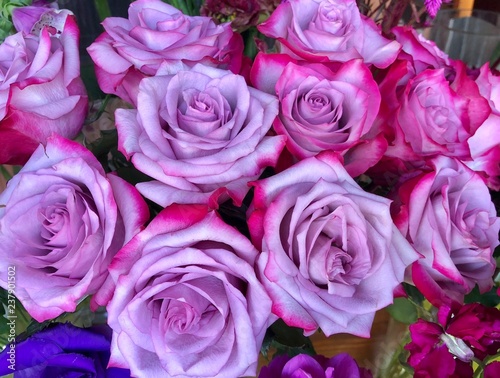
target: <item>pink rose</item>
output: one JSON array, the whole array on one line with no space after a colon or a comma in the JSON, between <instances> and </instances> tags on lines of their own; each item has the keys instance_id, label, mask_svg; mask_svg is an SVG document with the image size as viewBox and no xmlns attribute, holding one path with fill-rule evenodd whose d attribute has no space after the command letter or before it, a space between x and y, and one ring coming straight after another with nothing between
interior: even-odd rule
<instances>
[{"instance_id":1,"label":"pink rose","mask_svg":"<svg viewBox=\"0 0 500 378\"><path fill-rule=\"evenodd\" d=\"M225 193L221 200L231 197L239 205L249 190L247 183L258 178L266 166L274 166L284 145L284 138L279 136L266 136L278 111L278 106L276 97L247 86L243 77L226 71L197 64L191 71L182 71L174 75L145 78L139 88L137 110L117 109L116 117L120 151L130 158L135 167L156 180L138 184L137 188L144 196L163 206L175 203L206 203Z\"/></svg>"},{"instance_id":2,"label":"pink rose","mask_svg":"<svg viewBox=\"0 0 500 378\"><path fill-rule=\"evenodd\" d=\"M381 35L381 31L372 20L361 15L355 0L289 0L281 3L269 18L258 27L259 31L269 37L276 38L280 43L280 52L288 54L293 57L315 62L335 61L344 62L353 59L362 58L366 64L372 64L380 68L386 68L395 60L400 48L399 43L385 38Z\"/></svg>"},{"instance_id":3,"label":"pink rose","mask_svg":"<svg viewBox=\"0 0 500 378\"><path fill-rule=\"evenodd\" d=\"M319 328L328 336L335 333L349 333L368 338L375 312L393 302L393 290L403 281L405 268L417 258L417 254L393 224L389 210L390 201L385 198L363 191L348 174L332 152L323 152L314 157L303 160L275 176L256 182L253 209L249 214L249 226L253 242L263 250L258 260L258 273L273 301L273 313L282 318L288 325L304 329L305 334L309 335Z\"/></svg>"},{"instance_id":4,"label":"pink rose","mask_svg":"<svg viewBox=\"0 0 500 378\"><path fill-rule=\"evenodd\" d=\"M105 31L87 50L94 62L99 85L104 92L114 94L127 101L135 104L138 85L141 79L147 76L154 76L161 67L171 73L178 71L185 64L192 66L198 62L221 68L227 68L238 74L242 62L243 44L241 36L233 31L229 23L218 25L209 17L188 17L174 7L159 0L138 0L130 3L128 19L114 17L106 18L103 23Z\"/></svg>"},{"instance_id":5,"label":"pink rose","mask_svg":"<svg viewBox=\"0 0 500 378\"><path fill-rule=\"evenodd\" d=\"M49 25L42 27L39 35L18 33L8 37L0 46L0 145L0 163L15 164L24 164L40 142L45 143L48 137L55 133L68 138L74 138L81 130L86 113L88 102L84 85L80 78L80 68L78 48L79 31L73 16L66 16L61 24Z\"/></svg>"},{"instance_id":6,"label":"pink rose","mask_svg":"<svg viewBox=\"0 0 500 378\"><path fill-rule=\"evenodd\" d=\"M413 75L415 75L429 68L449 68L451 71L452 62L446 54L438 48L435 42L426 39L412 27L406 26L404 27L400 26L394 27L391 31L394 35L395 39L400 43L402 48L398 59L404 59L412 63Z\"/></svg>"},{"instance_id":7,"label":"pink rose","mask_svg":"<svg viewBox=\"0 0 500 378\"><path fill-rule=\"evenodd\" d=\"M370 131L380 106L380 96L377 84L369 70L360 59L341 64L335 72L322 65L300 62L281 54L259 54L256 59L252 68L251 78L256 87L277 94L280 104L280 112L273 124L273 128L278 134L287 136L286 145L291 154L300 160L314 155L325 150L333 150L343 155L346 169L353 176L357 176L376 163L382 156L387 146L385 138L365 138Z\"/></svg>"},{"instance_id":8,"label":"pink rose","mask_svg":"<svg viewBox=\"0 0 500 378\"><path fill-rule=\"evenodd\" d=\"M16 285L15 294L33 318L40 322L57 317L64 312L73 312L80 301L86 296L96 293L104 282L108 274L107 268L116 252L137 232L148 217L148 211L145 203L133 186L114 175L107 176L93 154L81 145L58 136L47 139L47 145L39 147L19 173L10 180L6 188L0 195L0 270L4 272L15 268ZM8 284L6 275L0 278L0 285L7 290Z\"/></svg>"},{"instance_id":9,"label":"pink rose","mask_svg":"<svg viewBox=\"0 0 500 378\"><path fill-rule=\"evenodd\" d=\"M109 294L114 296L107 306L109 324L113 331L110 366L129 368L135 377L235 377L255 375L260 347L269 322L271 303L261 283L257 280L253 266L258 253L249 240L233 228L222 221L215 212L207 211L207 207L199 205L172 205L157 215L144 231L140 233L118 253L110 268L110 274L114 279L117 288L109 287Z\"/></svg>"},{"instance_id":10,"label":"pink rose","mask_svg":"<svg viewBox=\"0 0 500 378\"><path fill-rule=\"evenodd\" d=\"M400 157L405 160L421 160L440 155L458 158L465 161L471 160L471 152L467 141L472 137L492 112L487 100L480 93L477 85L466 74L464 64L458 61L454 79L450 82L446 76L444 69L427 69L408 81L406 85L400 89L397 99L399 106L396 111L392 126L395 140L391 142L387 152L388 156Z\"/></svg>"},{"instance_id":11,"label":"pink rose","mask_svg":"<svg viewBox=\"0 0 500 378\"><path fill-rule=\"evenodd\" d=\"M400 207L395 212L395 222L400 230L423 257L414 263L411 270L413 282L432 304L438 306L451 300L461 302L464 295L470 292L477 283L482 293L492 287L492 278L496 265L492 255L495 248L499 243L498 234L500 227L500 218L498 218L487 187L483 179L457 160L444 157L439 157L430 162L435 170L431 172L425 172L403 183L399 190Z\"/></svg>"},{"instance_id":12,"label":"pink rose","mask_svg":"<svg viewBox=\"0 0 500 378\"><path fill-rule=\"evenodd\" d=\"M480 70L478 77L475 81L482 96L488 100L492 111L492 113L485 122L481 125L473 136L467 141L471 152L472 162L467 162L468 166L475 171L479 172L485 176L489 187L496 191L500 191L500 111L500 76L493 74L486 63Z\"/></svg>"}]
</instances>

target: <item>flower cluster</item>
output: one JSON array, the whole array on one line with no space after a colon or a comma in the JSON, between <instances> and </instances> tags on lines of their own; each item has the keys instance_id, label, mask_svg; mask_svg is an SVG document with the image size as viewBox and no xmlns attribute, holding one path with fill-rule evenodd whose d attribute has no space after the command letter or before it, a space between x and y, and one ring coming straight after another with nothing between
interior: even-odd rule
<instances>
[{"instance_id":1,"label":"flower cluster","mask_svg":"<svg viewBox=\"0 0 500 378\"><path fill-rule=\"evenodd\" d=\"M23 311L33 320L0 355L0 375L15 371L25 377L85 374L100 377L229 377L256 376L260 350L268 351L271 326L298 330L307 337L319 330L328 337L342 332L369 338L375 313L393 304L395 295L407 296L414 304L433 308L435 317L413 323L408 363L421 377L472 376L472 361L493 377L500 363L490 363L500 349L500 310L477 303L463 304L474 289L482 293L492 290L500 220L491 195L500 189L500 77L486 65L475 69L452 59L409 27L393 27L390 34L361 13L355 0L223 1L203 3L201 16L189 15L160 0L137 0L130 3L127 18L109 16L102 21L104 31L88 48L100 89L107 96L101 109L88 113L88 102L79 67L78 30L73 13L46 2L15 8L11 21L17 31L0 44L0 163L23 165L0 193L0 271L16 274L0 276L0 285L9 301L4 311ZM347 353L328 358L294 351L295 356L279 356L261 370L260 377L371 377ZM251 42L262 49L251 59L242 52ZM245 43L238 29L259 24ZM41 358L11 358L16 347L20 357L38 351ZM85 311L98 314L82 323L77 315ZM433 13L439 3L425 2ZM429 368L442 359L438 371ZM258 30L263 40L252 41ZM70 318L77 326L60 323Z\"/></svg>"}]
</instances>

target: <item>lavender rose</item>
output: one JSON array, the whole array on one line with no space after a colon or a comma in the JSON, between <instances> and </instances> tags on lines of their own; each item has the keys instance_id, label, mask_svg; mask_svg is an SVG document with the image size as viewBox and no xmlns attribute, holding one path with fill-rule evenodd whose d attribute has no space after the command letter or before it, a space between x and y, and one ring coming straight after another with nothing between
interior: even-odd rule
<instances>
[{"instance_id":1,"label":"lavender rose","mask_svg":"<svg viewBox=\"0 0 500 378\"><path fill-rule=\"evenodd\" d=\"M280 112L273 124L274 129L278 134L287 136L286 143L287 148L298 160L313 156L324 150L333 150L343 155L346 169L353 176L359 175L379 160L385 151L387 144L383 137L376 138L372 136L367 138L379 109L380 95L377 84L369 70L359 58L340 65L334 72L321 64L312 64L294 60L283 54L260 54L256 57L251 73L251 80L257 88L276 93L280 102Z\"/></svg>"},{"instance_id":2,"label":"lavender rose","mask_svg":"<svg viewBox=\"0 0 500 378\"><path fill-rule=\"evenodd\" d=\"M401 231L423 258L414 263L411 269L413 282L432 304L438 306L453 301L462 302L464 294L469 293L477 283L481 292L488 290L492 285L492 278L496 265L492 255L495 248L499 243L498 238L500 222L487 187L483 179L457 160L444 157L439 157L430 162L434 169L430 172L425 172L405 182L399 190L400 205L395 214L395 222Z\"/></svg>"},{"instance_id":3,"label":"lavender rose","mask_svg":"<svg viewBox=\"0 0 500 378\"><path fill-rule=\"evenodd\" d=\"M137 232L148 217L148 210L142 198L132 185L113 175L106 176L101 166L89 150L78 144L57 136L48 139L46 147L40 146L19 173L10 180L6 188L0 195L0 270L6 272L9 266L16 269L16 295L31 316L39 322L54 318L64 312L73 312L82 298L97 292L107 277L109 264L116 252ZM0 286L8 288L7 276L0 278Z\"/></svg>"},{"instance_id":4,"label":"lavender rose","mask_svg":"<svg viewBox=\"0 0 500 378\"><path fill-rule=\"evenodd\" d=\"M249 190L247 183L257 178L266 166L275 165L279 155L284 146L284 138L266 136L278 111L277 101L275 97L249 87L242 76L232 74L228 71L198 65L189 71L182 71L175 75L146 78L141 82L138 99L137 110L118 109L115 114L119 140L119 150L129 157L135 167L156 180L138 184L137 188L144 196L163 206L175 203L204 203L215 201L221 192L226 192L235 202L240 203ZM221 200L228 198L222 195Z\"/></svg>"},{"instance_id":5,"label":"lavender rose","mask_svg":"<svg viewBox=\"0 0 500 378\"><path fill-rule=\"evenodd\" d=\"M110 268L110 274L117 286L106 286L111 301L107 305L109 324L114 332L112 342L110 366L129 368L135 377L235 377L255 375L260 347L269 322L271 303L261 283L257 280L253 266L258 253L249 240L219 218L216 213L201 205L172 205L156 216L146 229L134 237L117 255Z\"/></svg>"},{"instance_id":6,"label":"lavender rose","mask_svg":"<svg viewBox=\"0 0 500 378\"><path fill-rule=\"evenodd\" d=\"M56 133L68 138L74 138L82 128L87 109L88 102L84 85L80 78L80 67L78 49L79 31L73 16L66 14L52 23L40 24L38 34L25 34L20 32L6 38L0 46L0 127L0 164L24 164L40 143L44 143L51 134Z\"/></svg>"},{"instance_id":7,"label":"lavender rose","mask_svg":"<svg viewBox=\"0 0 500 378\"><path fill-rule=\"evenodd\" d=\"M103 23L105 31L87 50L95 63L96 74L101 89L106 93L112 93L131 103L135 103L138 84L143 77L155 75L160 67L173 72L183 66L181 63L191 66L199 62L213 66L229 69L238 74L242 63L243 43L240 35L233 32L229 23L218 25L209 17L188 17L174 7L159 0L138 0L130 3L128 19L113 17L106 18Z\"/></svg>"},{"instance_id":8,"label":"lavender rose","mask_svg":"<svg viewBox=\"0 0 500 378\"><path fill-rule=\"evenodd\" d=\"M306 159L272 177L256 182L253 208L249 215L249 226L253 242L263 250L258 260L258 273L273 301L273 312L280 317L289 325L304 329L304 334L309 335L319 328L328 336L335 333L348 333L368 337L375 312L393 302L393 290L403 281L405 268L417 258L417 254L393 224L389 210L390 200L363 191L348 174L333 152L322 152L315 157Z\"/></svg>"},{"instance_id":9,"label":"lavender rose","mask_svg":"<svg viewBox=\"0 0 500 378\"><path fill-rule=\"evenodd\" d=\"M106 326L95 326L91 328L82 328L76 327L69 323L55 323L23 340L15 343L15 377L20 378L47 377L85 377L108 378L130 378L130 371L117 368L106 368L110 358L111 330ZM12 366L9 360L9 346L0 355L0 375L3 376L14 372L8 367Z\"/></svg>"},{"instance_id":10,"label":"lavender rose","mask_svg":"<svg viewBox=\"0 0 500 378\"><path fill-rule=\"evenodd\" d=\"M362 58L366 64L373 64L380 68L386 68L395 60L400 49L399 42L391 41L382 36L380 30L373 21L360 14L355 0L287 0L280 4L268 20L259 25L258 30L269 37L276 38L280 43L280 52L289 54L294 57L314 62L336 61L343 62L353 59Z\"/></svg>"},{"instance_id":11,"label":"lavender rose","mask_svg":"<svg viewBox=\"0 0 500 378\"><path fill-rule=\"evenodd\" d=\"M292 358L286 355L275 357L267 367L263 367L258 377L261 378L352 378L371 378L372 376L369 370L360 368L352 357L346 353L341 353L329 359L321 355L311 356L302 353Z\"/></svg>"}]
</instances>

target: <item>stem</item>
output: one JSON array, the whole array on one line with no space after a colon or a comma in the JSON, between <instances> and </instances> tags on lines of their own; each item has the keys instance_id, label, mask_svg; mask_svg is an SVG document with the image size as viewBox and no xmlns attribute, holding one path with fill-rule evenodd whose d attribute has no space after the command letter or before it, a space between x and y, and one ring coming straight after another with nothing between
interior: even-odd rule
<instances>
[{"instance_id":1,"label":"stem","mask_svg":"<svg viewBox=\"0 0 500 378\"><path fill-rule=\"evenodd\" d=\"M108 0L94 0L95 7L98 13L100 20L102 21L106 18L111 16L111 13L109 5L107 1Z\"/></svg>"},{"instance_id":2,"label":"stem","mask_svg":"<svg viewBox=\"0 0 500 378\"><path fill-rule=\"evenodd\" d=\"M481 377L486 365L485 364L484 362L474 357L473 360L477 365L478 363L478 367L474 372L473 378L477 378Z\"/></svg>"}]
</instances>

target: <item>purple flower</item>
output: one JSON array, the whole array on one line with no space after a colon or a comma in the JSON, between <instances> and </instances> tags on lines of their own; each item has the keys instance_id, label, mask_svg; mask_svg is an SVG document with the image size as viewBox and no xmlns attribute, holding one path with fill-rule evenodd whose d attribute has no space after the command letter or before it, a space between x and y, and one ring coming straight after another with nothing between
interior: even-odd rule
<instances>
[{"instance_id":1,"label":"purple flower","mask_svg":"<svg viewBox=\"0 0 500 378\"><path fill-rule=\"evenodd\" d=\"M88 102L84 85L80 77L80 65L78 51L79 32L74 16L59 12L58 17L33 27L33 18L24 19L19 26L23 31L7 37L0 47L0 164L24 164L40 143L44 143L51 134L56 133L67 138L74 138L81 130L86 113Z\"/></svg>"},{"instance_id":2,"label":"purple flower","mask_svg":"<svg viewBox=\"0 0 500 378\"><path fill-rule=\"evenodd\" d=\"M130 377L130 373L127 369L113 368L107 368L110 355L110 344L111 332L107 326L90 328L86 329L77 327L71 324L56 323L20 342L16 342L15 347L15 373L16 378L51 377L80 377L111 378L125 378ZM0 355L0 376L12 373L13 362L10 357L11 348L8 344L6 348Z\"/></svg>"},{"instance_id":3,"label":"purple flower","mask_svg":"<svg viewBox=\"0 0 500 378\"><path fill-rule=\"evenodd\" d=\"M252 239L261 251L257 264L258 273L273 301L273 313L280 317L290 326L303 328L305 335L310 335L319 328L328 336L337 333L349 333L363 337L368 337L375 312L393 302L393 290L403 281L405 268L417 258L416 252L397 230L390 217L390 202L385 198L366 192L354 182L333 152L324 151L313 157L305 159L275 176L255 182L253 205L250 210L248 223Z\"/></svg>"},{"instance_id":4,"label":"purple flower","mask_svg":"<svg viewBox=\"0 0 500 378\"><path fill-rule=\"evenodd\" d=\"M74 311L79 301L86 296L96 293L108 276L108 265L118 250L139 231L150 215L145 202L133 186L115 175L107 175L93 154L83 146L58 136L52 136L45 146L40 146L19 173L10 180L6 188L0 195L0 271L7 272L9 266L15 266L16 276L16 295L32 317L41 322L67 312ZM8 288L7 276L0 277L0 287Z\"/></svg>"},{"instance_id":5,"label":"purple flower","mask_svg":"<svg viewBox=\"0 0 500 378\"><path fill-rule=\"evenodd\" d=\"M310 356L305 354L301 354L291 358L290 356L284 355L274 358L267 367L263 367L258 378L369 378L373 376L369 370L359 367L354 359L345 352L329 359L323 356Z\"/></svg>"},{"instance_id":6,"label":"purple flower","mask_svg":"<svg viewBox=\"0 0 500 378\"><path fill-rule=\"evenodd\" d=\"M234 72L239 72L242 62L243 41L240 35L233 32L229 23L218 25L209 17L188 17L174 7L159 0L138 0L130 3L128 19L113 17L106 18L103 23L105 31L87 50L95 63L96 75L101 89L106 93L115 94L129 102L135 103L139 81L146 76L154 76L161 67L175 73L185 64L190 67L200 62L211 66L230 69Z\"/></svg>"}]
</instances>

